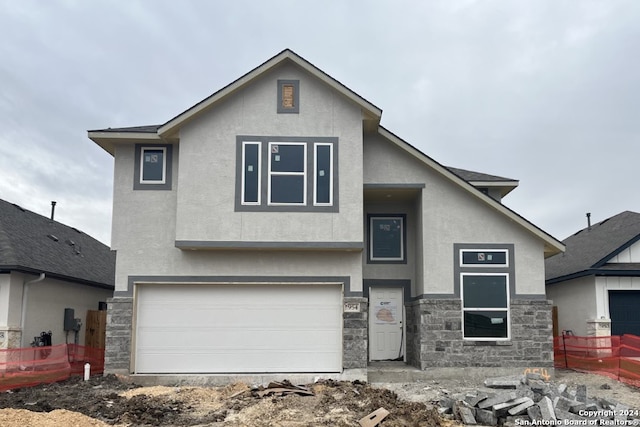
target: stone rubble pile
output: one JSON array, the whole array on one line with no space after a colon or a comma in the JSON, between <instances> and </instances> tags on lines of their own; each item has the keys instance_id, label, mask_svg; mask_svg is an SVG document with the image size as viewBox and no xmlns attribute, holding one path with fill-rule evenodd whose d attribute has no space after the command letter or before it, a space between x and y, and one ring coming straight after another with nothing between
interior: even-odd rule
<instances>
[{"instance_id":1,"label":"stone rubble pile","mask_svg":"<svg viewBox=\"0 0 640 427\"><path fill-rule=\"evenodd\" d=\"M585 384L570 389L565 383L557 385L543 380L540 374L530 374L525 375L485 379L484 384L486 388L464 393L451 394L443 389L444 396L439 400L439 412L443 415L447 414L467 425L506 426L549 425L596 426L609 425L613 426L640 425L640 415L637 408L631 408L617 401L603 399L589 398Z\"/></svg>"}]
</instances>

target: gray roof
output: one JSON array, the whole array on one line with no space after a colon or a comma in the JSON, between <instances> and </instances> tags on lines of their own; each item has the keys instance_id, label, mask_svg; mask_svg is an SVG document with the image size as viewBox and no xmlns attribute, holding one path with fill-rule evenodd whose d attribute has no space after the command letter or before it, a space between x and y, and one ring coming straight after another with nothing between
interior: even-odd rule
<instances>
[{"instance_id":1,"label":"gray roof","mask_svg":"<svg viewBox=\"0 0 640 427\"><path fill-rule=\"evenodd\" d=\"M466 181L469 182L477 181L496 182L516 182L516 179L507 178L468 170L451 167L446 167L447 169Z\"/></svg>"},{"instance_id":2,"label":"gray roof","mask_svg":"<svg viewBox=\"0 0 640 427\"><path fill-rule=\"evenodd\" d=\"M640 213L626 211L591 226L581 230L563 241L566 246L566 252L547 259L545 264L547 285L561 281L590 274L616 275L629 275L640 274L640 264L607 264L607 261L640 239Z\"/></svg>"},{"instance_id":3,"label":"gray roof","mask_svg":"<svg viewBox=\"0 0 640 427\"><path fill-rule=\"evenodd\" d=\"M22 208L5 200L0 200L0 272L14 270L35 274L44 273L49 277L112 289L114 285L115 269L115 253L107 246L81 231Z\"/></svg>"},{"instance_id":4,"label":"gray roof","mask_svg":"<svg viewBox=\"0 0 640 427\"><path fill-rule=\"evenodd\" d=\"M101 129L93 130L88 131L90 132L105 132L124 133L128 132L135 133L151 133L155 134L162 125L145 125L141 126L124 127L114 128Z\"/></svg>"}]
</instances>

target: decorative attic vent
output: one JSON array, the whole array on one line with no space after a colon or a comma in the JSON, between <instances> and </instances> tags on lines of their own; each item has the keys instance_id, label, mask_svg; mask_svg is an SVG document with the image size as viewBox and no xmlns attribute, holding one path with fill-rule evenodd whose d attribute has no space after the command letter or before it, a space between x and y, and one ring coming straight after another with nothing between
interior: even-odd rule
<instances>
[{"instance_id":1,"label":"decorative attic vent","mask_svg":"<svg viewBox=\"0 0 640 427\"><path fill-rule=\"evenodd\" d=\"M285 84L282 89L283 93L282 102L282 107L286 109L290 109L295 107L294 99L294 86L291 84Z\"/></svg>"},{"instance_id":2,"label":"decorative attic vent","mask_svg":"<svg viewBox=\"0 0 640 427\"><path fill-rule=\"evenodd\" d=\"M278 113L292 113L296 114L299 113L299 102L300 98L299 92L300 88L299 84L299 80L277 80L277 95L278 99L277 110Z\"/></svg>"},{"instance_id":3,"label":"decorative attic vent","mask_svg":"<svg viewBox=\"0 0 640 427\"><path fill-rule=\"evenodd\" d=\"M55 242L57 242L60 240L57 237L51 234L50 234L48 235L46 236Z\"/></svg>"}]
</instances>

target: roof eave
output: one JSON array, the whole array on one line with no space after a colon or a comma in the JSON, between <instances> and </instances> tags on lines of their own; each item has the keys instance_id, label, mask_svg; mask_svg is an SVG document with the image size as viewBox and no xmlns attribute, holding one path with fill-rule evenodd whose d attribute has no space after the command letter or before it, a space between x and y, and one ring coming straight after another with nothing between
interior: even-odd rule
<instances>
[{"instance_id":1,"label":"roof eave","mask_svg":"<svg viewBox=\"0 0 640 427\"><path fill-rule=\"evenodd\" d=\"M470 183L461 178L436 161L380 125L379 133L384 137L395 143L399 147L430 166L444 177L448 179L475 197L483 201L496 210L507 216L511 220L518 224L543 241L544 245L544 257L547 258L565 251L565 245L560 241L536 226L515 212L489 196L479 191Z\"/></svg>"},{"instance_id":2,"label":"roof eave","mask_svg":"<svg viewBox=\"0 0 640 427\"><path fill-rule=\"evenodd\" d=\"M496 188L500 189L501 197L504 197L518 187L519 181L515 180L509 181L480 181L470 180L469 183L475 187L486 188Z\"/></svg>"},{"instance_id":3,"label":"roof eave","mask_svg":"<svg viewBox=\"0 0 640 427\"><path fill-rule=\"evenodd\" d=\"M360 96L292 51L287 49L247 73L202 101L167 122L158 129L158 135L162 137L175 134L179 127L183 124L192 119L215 104L219 102L242 88L261 75L281 64L283 61L288 60L293 62L349 99L361 107L363 111L363 117L379 121L382 113L382 110Z\"/></svg>"},{"instance_id":4,"label":"roof eave","mask_svg":"<svg viewBox=\"0 0 640 427\"><path fill-rule=\"evenodd\" d=\"M631 246L635 243L640 240L640 233L623 244L607 255L596 262L592 267L595 268L601 267L614 257L621 253L623 251Z\"/></svg>"},{"instance_id":5,"label":"roof eave","mask_svg":"<svg viewBox=\"0 0 640 427\"><path fill-rule=\"evenodd\" d=\"M576 272L544 280L546 285L550 285L587 276L614 276L618 277L623 276L632 277L636 277L640 276L640 270L610 269L591 268L586 270Z\"/></svg>"},{"instance_id":6,"label":"roof eave","mask_svg":"<svg viewBox=\"0 0 640 427\"><path fill-rule=\"evenodd\" d=\"M68 276L48 271L43 271L39 269L17 265L0 265L0 270L9 271L13 271L30 274L39 274L44 273L46 277L63 281L76 283L93 287L102 288L108 290L115 290L115 285L111 283L106 283L80 278Z\"/></svg>"},{"instance_id":7,"label":"roof eave","mask_svg":"<svg viewBox=\"0 0 640 427\"><path fill-rule=\"evenodd\" d=\"M121 142L132 141L150 142L155 141L162 141L162 138L157 133L143 132L121 132L99 131L88 131L88 137L107 152L113 156L115 155L115 145Z\"/></svg>"}]
</instances>

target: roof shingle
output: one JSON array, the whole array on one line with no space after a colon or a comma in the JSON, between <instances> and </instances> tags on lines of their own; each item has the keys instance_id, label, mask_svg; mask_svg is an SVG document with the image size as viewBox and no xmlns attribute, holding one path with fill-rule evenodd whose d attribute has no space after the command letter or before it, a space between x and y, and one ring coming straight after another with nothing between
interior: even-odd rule
<instances>
[{"instance_id":1,"label":"roof shingle","mask_svg":"<svg viewBox=\"0 0 640 427\"><path fill-rule=\"evenodd\" d=\"M65 225L0 199L0 271L15 270L34 273L45 273L49 276L113 289L115 273L115 253L107 246L77 229Z\"/></svg>"},{"instance_id":2,"label":"roof shingle","mask_svg":"<svg viewBox=\"0 0 640 427\"><path fill-rule=\"evenodd\" d=\"M563 241L566 246L566 252L546 259L546 281L578 273L594 268L605 268L604 263L610 258L629 245L640 237L640 214L632 211L625 211L591 226L581 230ZM617 265L615 269L628 268L630 266Z\"/></svg>"}]
</instances>

